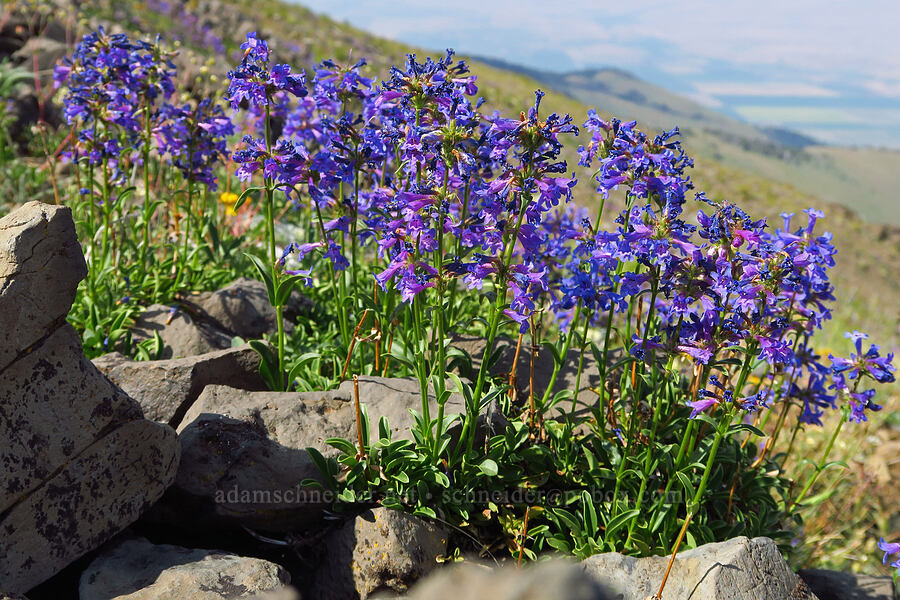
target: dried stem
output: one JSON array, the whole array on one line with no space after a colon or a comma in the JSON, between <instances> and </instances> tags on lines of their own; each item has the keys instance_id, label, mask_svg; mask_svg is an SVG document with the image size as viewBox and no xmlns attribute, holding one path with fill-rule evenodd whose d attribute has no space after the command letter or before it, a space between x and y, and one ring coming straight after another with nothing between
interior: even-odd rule
<instances>
[{"instance_id":1,"label":"dried stem","mask_svg":"<svg viewBox=\"0 0 900 600\"><path fill-rule=\"evenodd\" d=\"M514 358L509 377L509 387L510 385L509 396L511 401L515 399L516 391L516 374L518 362L524 334L520 332L518 339Z\"/></svg>"},{"instance_id":2,"label":"dried stem","mask_svg":"<svg viewBox=\"0 0 900 600\"><path fill-rule=\"evenodd\" d=\"M522 561L523 557L525 540L527 535L529 515L530 513L530 506L528 506L525 513L523 523L522 531L520 535L520 539L518 544L519 548L517 563L518 566L521 566Z\"/></svg>"},{"instance_id":3,"label":"dried stem","mask_svg":"<svg viewBox=\"0 0 900 600\"><path fill-rule=\"evenodd\" d=\"M371 309L365 309L357 325L351 338L350 345L347 356L345 360L341 375L340 381L343 382L345 378L346 374L352 354L355 348L356 343L359 339L359 332L367 316Z\"/></svg>"},{"instance_id":4,"label":"dried stem","mask_svg":"<svg viewBox=\"0 0 900 600\"><path fill-rule=\"evenodd\" d=\"M353 377L354 397L356 416L356 423L358 443L358 459L362 459L366 456L361 423L362 421L362 415L359 397L359 388L358 375L354 374Z\"/></svg>"},{"instance_id":5,"label":"dried stem","mask_svg":"<svg viewBox=\"0 0 900 600\"><path fill-rule=\"evenodd\" d=\"M694 512L689 512L686 516L685 521L676 541L674 548L658 592L653 596L653 600L661 600L662 594L676 557L679 548L691 520Z\"/></svg>"}]
</instances>

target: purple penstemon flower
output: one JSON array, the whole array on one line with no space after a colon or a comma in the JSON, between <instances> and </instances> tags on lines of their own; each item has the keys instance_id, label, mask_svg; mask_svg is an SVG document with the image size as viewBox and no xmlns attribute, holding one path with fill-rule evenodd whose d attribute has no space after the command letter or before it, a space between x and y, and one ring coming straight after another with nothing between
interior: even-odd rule
<instances>
[{"instance_id":1,"label":"purple penstemon flower","mask_svg":"<svg viewBox=\"0 0 900 600\"><path fill-rule=\"evenodd\" d=\"M885 553L883 559L883 564L887 564L889 557L896 554L900 555L900 543L886 543L883 537L879 539L878 548ZM898 559L891 563L891 566L897 568L900 573L900 556Z\"/></svg>"},{"instance_id":2,"label":"purple penstemon flower","mask_svg":"<svg viewBox=\"0 0 900 600\"><path fill-rule=\"evenodd\" d=\"M698 399L695 401L687 401L686 404L692 411L690 417L692 419L696 418L702 413L713 407L718 405L720 401L719 397L704 390L700 390L698 393Z\"/></svg>"},{"instance_id":3,"label":"purple penstemon flower","mask_svg":"<svg viewBox=\"0 0 900 600\"><path fill-rule=\"evenodd\" d=\"M867 351L863 353L862 341L869 338L867 334L858 331L854 331L843 334L854 342L857 354L851 354L850 359L829 356L833 364L833 372L838 373L845 373L851 379L856 379L862 376L867 376L879 383L890 383L895 380L894 373L896 369L892 364L893 358L893 352L884 357L880 356L880 347L872 344Z\"/></svg>"},{"instance_id":4,"label":"purple penstemon flower","mask_svg":"<svg viewBox=\"0 0 900 600\"><path fill-rule=\"evenodd\" d=\"M230 83L225 95L226 100L229 100L233 109L238 110L245 102L250 107L260 107L272 104L276 94L280 91L299 98L308 95L304 73L293 74L289 65L279 64L269 67L269 50L266 42L258 38L255 32L250 32L241 47L245 51L239 67L227 73Z\"/></svg>"}]
</instances>

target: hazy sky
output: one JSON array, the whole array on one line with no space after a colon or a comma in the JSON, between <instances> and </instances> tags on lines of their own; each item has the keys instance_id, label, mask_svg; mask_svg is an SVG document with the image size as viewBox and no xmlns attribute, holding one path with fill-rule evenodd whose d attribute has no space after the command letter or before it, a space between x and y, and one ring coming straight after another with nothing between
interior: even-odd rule
<instances>
[{"instance_id":1,"label":"hazy sky","mask_svg":"<svg viewBox=\"0 0 900 600\"><path fill-rule=\"evenodd\" d=\"M786 126L828 142L900 147L900 0L829 1L825 0L682 0L678 1L636 0L619 1L457 0L452 2L341 0L296 0L312 9L371 32L428 49L453 48L462 53L494 57L537 68L560 71L614 66L748 121Z\"/></svg>"}]
</instances>

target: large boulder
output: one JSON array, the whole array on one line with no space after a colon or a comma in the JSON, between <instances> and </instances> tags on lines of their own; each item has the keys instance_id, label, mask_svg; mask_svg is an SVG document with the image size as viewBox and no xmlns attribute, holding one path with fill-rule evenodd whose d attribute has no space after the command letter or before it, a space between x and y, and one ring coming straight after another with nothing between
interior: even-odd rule
<instances>
[{"instance_id":1,"label":"large boulder","mask_svg":"<svg viewBox=\"0 0 900 600\"><path fill-rule=\"evenodd\" d=\"M321 480L320 473L305 449L314 446L327 457L336 456L338 451L323 443L330 436L356 440L356 416L352 381L346 381L336 390L320 392L249 392L222 386L208 386L187 412L178 430L183 449L181 467L170 495L172 508L162 519L186 520L191 525L202 525L203 521L220 517L235 519L246 526L271 531L308 526L319 519L321 509L335 500L329 494L299 485L306 478ZM367 407L373 433L381 416L387 417L394 439L411 439L412 417L408 409L420 407L421 398L417 379L359 378L360 399ZM445 407L446 414L462 413L466 408L461 394L452 394ZM438 412L433 395L431 401L432 417Z\"/></svg>"},{"instance_id":2,"label":"large boulder","mask_svg":"<svg viewBox=\"0 0 900 600\"><path fill-rule=\"evenodd\" d=\"M321 567L315 574L311 595L320 600L357 600L367 598L376 591L406 592L410 585L436 568L447 551L447 530L431 522L409 514L385 508L378 508L368 511L347 522L328 536L323 542L325 552Z\"/></svg>"},{"instance_id":3,"label":"large boulder","mask_svg":"<svg viewBox=\"0 0 900 600\"><path fill-rule=\"evenodd\" d=\"M108 354L93 360L93 364L111 380L140 404L146 418L166 423L176 428L185 413L207 385L225 385L240 389L261 391L267 388L259 373L260 356L248 344L237 347L179 359L149 361L133 361L119 353Z\"/></svg>"},{"instance_id":4,"label":"large boulder","mask_svg":"<svg viewBox=\"0 0 900 600\"><path fill-rule=\"evenodd\" d=\"M40 583L126 527L163 494L177 472L179 444L171 428L143 419L139 405L106 379L83 354L77 333L64 321L75 296L75 289L86 270L69 209L32 202L0 220L0 328L6 337L0 351L0 493L0 582L8 591L22 593Z\"/></svg>"},{"instance_id":5,"label":"large boulder","mask_svg":"<svg viewBox=\"0 0 900 600\"><path fill-rule=\"evenodd\" d=\"M742 536L718 543L707 544L678 554L660 600L678 600L686 598L698 600L818 600L809 588L790 568L770 538L747 538ZM619 600L644 600L657 592L669 561L669 556L634 558L615 553L593 555L581 563L585 572L611 591Z\"/></svg>"},{"instance_id":6,"label":"large boulder","mask_svg":"<svg viewBox=\"0 0 900 600\"><path fill-rule=\"evenodd\" d=\"M217 550L192 549L169 545L155 545L142 538L121 541L104 550L82 574L79 586L79 600L220 600L224 599L287 600L299 600L298 593L289 586L290 576L281 566L262 559L244 557Z\"/></svg>"}]
</instances>

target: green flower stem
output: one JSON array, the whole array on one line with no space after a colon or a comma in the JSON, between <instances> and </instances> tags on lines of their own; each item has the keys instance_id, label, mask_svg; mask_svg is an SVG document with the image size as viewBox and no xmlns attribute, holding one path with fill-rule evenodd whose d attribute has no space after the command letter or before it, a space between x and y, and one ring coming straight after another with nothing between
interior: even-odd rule
<instances>
[{"instance_id":1,"label":"green flower stem","mask_svg":"<svg viewBox=\"0 0 900 600\"><path fill-rule=\"evenodd\" d=\"M661 410L658 410L659 392L659 386L654 385L653 400L653 418L650 438L645 457L643 468L643 475L641 482L637 499L634 508L641 509L647 484L650 477L650 473L655 446ZM628 548L635 527L637 523L637 518L634 518L629 525L627 538L624 547ZM658 368L654 362L653 369L653 381L656 384L657 380ZM667 370L671 368L672 358L670 358Z\"/></svg>"},{"instance_id":2,"label":"green flower stem","mask_svg":"<svg viewBox=\"0 0 900 600\"><path fill-rule=\"evenodd\" d=\"M432 377L435 381L435 392L438 403L438 411L435 434L435 443L433 453L433 459L437 462L444 416L444 405L443 396L445 389L446 370L445 329L447 325L446 320L444 301L445 284L443 267L444 245L444 216L443 203L448 191L449 164L445 163L442 192L439 204L437 229L438 235L438 244L437 251L434 256L435 268L438 272L438 279L436 287L438 303L436 307L437 335L437 351L438 357L437 364L432 366Z\"/></svg>"},{"instance_id":3,"label":"green flower stem","mask_svg":"<svg viewBox=\"0 0 900 600\"><path fill-rule=\"evenodd\" d=\"M428 382L424 355L425 337L424 333L423 312L422 302L418 299L414 298L412 304L412 310L414 321L413 329L415 344L415 352L419 358L416 361L416 373L420 385L422 408L422 416L425 426L423 433L427 445L431 437L431 429L430 408L428 400Z\"/></svg>"},{"instance_id":4,"label":"green flower stem","mask_svg":"<svg viewBox=\"0 0 900 600\"><path fill-rule=\"evenodd\" d=\"M607 313L607 321L605 330L603 356L602 362L598 367L600 371L601 380L599 402L600 406L605 406L606 382L608 371L609 347L611 339L612 324L614 313L614 305L610 302L610 307Z\"/></svg>"},{"instance_id":5,"label":"green flower stem","mask_svg":"<svg viewBox=\"0 0 900 600\"><path fill-rule=\"evenodd\" d=\"M560 360L555 362L553 371L540 403L540 409L543 410L547 403L559 373L563 365L566 361L576 327L576 324L580 316L581 306L581 299L576 304L575 312L566 337ZM575 402L577 398L578 389L576 387L573 402L573 412L574 414Z\"/></svg>"},{"instance_id":6,"label":"green flower stem","mask_svg":"<svg viewBox=\"0 0 900 600\"><path fill-rule=\"evenodd\" d=\"M674 473L680 470L688 445L688 442L692 436L696 425L696 420L692 419L689 422L681 441L678 452L674 464ZM676 479L674 476L668 478L664 491L658 498L652 512L650 520L651 523L655 521L664 500L668 495Z\"/></svg>"},{"instance_id":7,"label":"green flower stem","mask_svg":"<svg viewBox=\"0 0 900 600\"><path fill-rule=\"evenodd\" d=\"M458 287L455 282L450 288L448 323L449 324L455 323L458 316L457 306L455 300ZM469 182L467 181L464 187L463 198L460 219L460 224L465 224L468 215L469 193ZM455 252L455 256L460 256L462 252L462 242L461 238L456 238L454 246Z\"/></svg>"},{"instance_id":8,"label":"green flower stem","mask_svg":"<svg viewBox=\"0 0 900 600\"><path fill-rule=\"evenodd\" d=\"M265 215L266 219L269 256L269 263L275 288L278 289L280 273L276 266L274 207L274 197L275 181L269 178L265 178ZM285 384L285 337L282 306L277 303L274 307L276 314L279 379L282 389ZM271 141L270 106L267 102L265 110L265 136L267 152L271 153Z\"/></svg>"},{"instance_id":9,"label":"green flower stem","mask_svg":"<svg viewBox=\"0 0 900 600\"><path fill-rule=\"evenodd\" d=\"M88 175L89 193L88 197L90 220L90 225L92 229L97 226L96 210L94 196L94 170L92 162L88 161ZM90 265L93 266L96 259L97 250L93 231L89 231L90 249ZM93 127L93 139L96 139L96 121Z\"/></svg>"},{"instance_id":10,"label":"green flower stem","mask_svg":"<svg viewBox=\"0 0 900 600\"><path fill-rule=\"evenodd\" d=\"M187 200L185 214L185 228L183 232L184 238L181 258L180 273L179 279L182 283L187 275L187 261L192 222L191 215L193 208L193 198L194 190L193 181L189 178L187 181Z\"/></svg>"},{"instance_id":11,"label":"green flower stem","mask_svg":"<svg viewBox=\"0 0 900 600\"><path fill-rule=\"evenodd\" d=\"M460 442L467 444L467 455L474 447L475 426L488 368L487 364L492 353L502 311L506 301L507 287L506 273L510 265L519 230L531 200L531 196L526 196L520 204L520 209L516 224L511 236L506 241L506 246L502 266L502 272L498 274L495 290L496 294L495 303L488 329L485 348L477 377L472 403L464 425Z\"/></svg>"},{"instance_id":12,"label":"green flower stem","mask_svg":"<svg viewBox=\"0 0 900 600\"><path fill-rule=\"evenodd\" d=\"M361 304L360 298L362 291L358 285L357 275L358 267L358 258L357 221L358 220L360 172L358 161L354 160L354 199L350 227L351 249L351 286L353 291L354 301L353 308L354 312L354 316L359 312ZM358 152L358 147L354 149L354 157Z\"/></svg>"},{"instance_id":13,"label":"green flower stem","mask_svg":"<svg viewBox=\"0 0 900 600\"><path fill-rule=\"evenodd\" d=\"M688 509L691 514L696 514L702 497L706 490L710 476L720 444L724 438L731 423L734 412L730 406L725 412L719 422L716 432L699 485Z\"/></svg>"},{"instance_id":14,"label":"green flower stem","mask_svg":"<svg viewBox=\"0 0 900 600\"><path fill-rule=\"evenodd\" d=\"M331 280L331 287L335 305L338 309L337 313L343 346L349 348L350 338L349 328L347 322L347 316L342 307L340 299L337 281L338 275L332 262L328 261ZM318 203L314 200L311 201L314 206L320 233L322 237L322 242L327 243L327 234L324 227L324 223Z\"/></svg>"},{"instance_id":15,"label":"green flower stem","mask_svg":"<svg viewBox=\"0 0 900 600\"><path fill-rule=\"evenodd\" d=\"M103 165L103 185L102 189L103 199L103 220L104 220L102 237L101 250L104 263L109 251L109 247L111 224L110 195L109 172L108 166L105 162Z\"/></svg>"},{"instance_id":16,"label":"green flower stem","mask_svg":"<svg viewBox=\"0 0 900 600\"><path fill-rule=\"evenodd\" d=\"M143 221L142 236L142 263L146 270L149 259L150 221L152 218L152 204L150 196L150 147L151 133L150 102L147 103L145 117L145 140L143 150L143 169L144 191Z\"/></svg>"},{"instance_id":17,"label":"green flower stem","mask_svg":"<svg viewBox=\"0 0 900 600\"><path fill-rule=\"evenodd\" d=\"M818 478L824 468L828 458L839 434L844 424L848 419L849 409L845 405L842 410L842 416L831 437L814 472L796 499L788 503L785 511L790 515L791 511L801 503Z\"/></svg>"},{"instance_id":18,"label":"green flower stem","mask_svg":"<svg viewBox=\"0 0 900 600\"><path fill-rule=\"evenodd\" d=\"M577 396L580 389L581 379L583 371L584 357L588 344L588 333L590 322L590 314L584 320L584 328L582 334L582 341L580 349L578 366L575 383L575 390L572 402L572 406L570 411L569 418L570 425L574 423L574 415L577 405ZM599 406L603 409L602 397ZM599 420L597 424L599 427Z\"/></svg>"}]
</instances>

